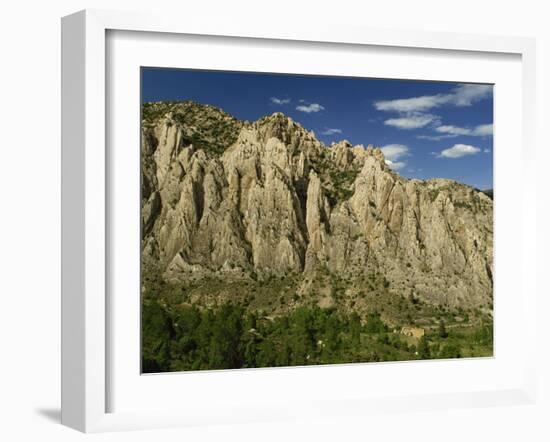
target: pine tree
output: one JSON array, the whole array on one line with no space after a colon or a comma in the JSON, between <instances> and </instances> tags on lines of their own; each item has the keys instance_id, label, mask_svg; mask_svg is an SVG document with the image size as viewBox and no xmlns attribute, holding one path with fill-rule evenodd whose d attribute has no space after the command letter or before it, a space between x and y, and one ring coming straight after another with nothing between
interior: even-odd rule
<instances>
[{"instance_id":1,"label":"pine tree","mask_svg":"<svg viewBox=\"0 0 550 442\"><path fill-rule=\"evenodd\" d=\"M420 339L417 349L418 354L420 359L430 359L431 355L429 345L428 339L424 336L423 335Z\"/></svg>"},{"instance_id":2,"label":"pine tree","mask_svg":"<svg viewBox=\"0 0 550 442\"><path fill-rule=\"evenodd\" d=\"M446 338L448 337L448 333L447 331L443 320L442 319L439 323L439 336L442 338Z\"/></svg>"}]
</instances>

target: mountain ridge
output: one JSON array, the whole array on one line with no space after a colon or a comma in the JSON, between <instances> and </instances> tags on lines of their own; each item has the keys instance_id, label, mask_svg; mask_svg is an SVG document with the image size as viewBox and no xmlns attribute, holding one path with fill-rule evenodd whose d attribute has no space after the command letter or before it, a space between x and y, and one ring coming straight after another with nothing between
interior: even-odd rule
<instances>
[{"instance_id":1,"label":"mountain ridge","mask_svg":"<svg viewBox=\"0 0 550 442\"><path fill-rule=\"evenodd\" d=\"M429 304L480 310L492 314L492 199L472 187L447 179L416 180L402 177L387 165L382 151L372 146L353 145L345 140L326 146L313 133L279 111L254 122L240 121L216 107L188 102L144 103L142 113L142 267L146 273L160 272L164 280L191 283L220 279L237 285L233 291L224 288L223 299L242 299L237 287L240 282L258 284L274 279L292 279L291 288L298 299L271 308L275 311L308 302L326 306L359 304L368 309L369 276L373 275L402 297L411 294ZM334 281L335 275L349 282L342 291ZM197 301L209 296L195 291Z\"/></svg>"}]
</instances>

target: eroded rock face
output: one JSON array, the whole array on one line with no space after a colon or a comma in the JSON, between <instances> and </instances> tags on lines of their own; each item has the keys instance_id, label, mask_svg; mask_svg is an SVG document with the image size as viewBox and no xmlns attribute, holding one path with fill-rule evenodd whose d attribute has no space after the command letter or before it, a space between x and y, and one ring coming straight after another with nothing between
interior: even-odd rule
<instances>
[{"instance_id":1,"label":"eroded rock face","mask_svg":"<svg viewBox=\"0 0 550 442\"><path fill-rule=\"evenodd\" d=\"M487 308L492 302L493 205L490 197L470 187L450 180L406 180L386 166L381 150L372 147L354 146L345 141L326 148L313 134L282 114L277 113L253 123L238 122L215 108L186 102L184 109L194 117L188 123L174 107L166 115L159 111L142 126L142 262L145 267L156 265L167 279L198 279L211 275L239 278L278 276L293 274L313 275L320 268L353 278L372 272L384 274L395 290L413 291L425 301L444 305ZM228 135L216 138L218 131L212 120L219 121ZM209 121L206 131L201 121Z\"/></svg>"}]
</instances>

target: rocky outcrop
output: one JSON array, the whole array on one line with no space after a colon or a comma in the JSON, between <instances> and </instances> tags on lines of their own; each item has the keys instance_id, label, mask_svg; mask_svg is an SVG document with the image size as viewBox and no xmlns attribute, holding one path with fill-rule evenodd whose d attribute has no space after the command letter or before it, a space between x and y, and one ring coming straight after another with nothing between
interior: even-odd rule
<instances>
[{"instance_id":1,"label":"rocky outcrop","mask_svg":"<svg viewBox=\"0 0 550 442\"><path fill-rule=\"evenodd\" d=\"M321 181L315 172L310 171L306 203L306 224L308 236L308 241L306 265L306 269L314 269L317 265L326 263L326 243L330 225L330 206L324 194Z\"/></svg>"},{"instance_id":2,"label":"rocky outcrop","mask_svg":"<svg viewBox=\"0 0 550 442\"><path fill-rule=\"evenodd\" d=\"M165 113L161 104L151 105L142 129L142 262L144 267L159 267L166 279L195 280L214 275L234 279L263 278L288 275L314 275L319 269L356 279L370 272L382 273L396 292L409 293L412 289L419 298L434 304L487 308L492 304L492 200L486 195L468 186L449 180L406 180L386 166L382 152L372 147L354 146L345 141L326 147L313 134L279 112L253 123L237 121L215 108L186 102L183 111L172 103Z\"/></svg>"}]
</instances>

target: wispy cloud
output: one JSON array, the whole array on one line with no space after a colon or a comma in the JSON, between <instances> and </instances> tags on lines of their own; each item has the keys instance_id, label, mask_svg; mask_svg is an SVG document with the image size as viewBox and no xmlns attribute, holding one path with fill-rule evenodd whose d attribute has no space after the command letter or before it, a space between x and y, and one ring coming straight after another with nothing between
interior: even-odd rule
<instances>
[{"instance_id":1,"label":"wispy cloud","mask_svg":"<svg viewBox=\"0 0 550 442\"><path fill-rule=\"evenodd\" d=\"M405 156L410 155L408 146L401 144L390 144L383 146L380 148L383 153L386 160L394 161Z\"/></svg>"},{"instance_id":2,"label":"wispy cloud","mask_svg":"<svg viewBox=\"0 0 550 442\"><path fill-rule=\"evenodd\" d=\"M400 98L392 100L382 100L374 102L374 107L380 111L397 113L395 117L386 119L383 124L403 130L411 130L423 128L429 128L435 131L435 134L418 135L416 138L435 141L462 136L475 136L484 137L493 135L493 124L485 124L472 127L462 127L451 125L442 125L440 116L432 114L434 109L445 106L465 107L492 96L492 85L461 84L455 87L448 93L444 93L406 98ZM457 144L451 148L447 149L436 155L439 157L456 158L477 153L475 146L468 146L472 149L467 149L465 144Z\"/></svg>"},{"instance_id":3,"label":"wispy cloud","mask_svg":"<svg viewBox=\"0 0 550 442\"><path fill-rule=\"evenodd\" d=\"M482 125L478 125L474 130L474 135L479 136L492 136L493 134L494 129L493 124L484 124Z\"/></svg>"},{"instance_id":4,"label":"wispy cloud","mask_svg":"<svg viewBox=\"0 0 550 442\"><path fill-rule=\"evenodd\" d=\"M406 162L396 162L389 160L385 160L386 164L392 169L395 170L399 170L403 169L406 165Z\"/></svg>"},{"instance_id":5,"label":"wispy cloud","mask_svg":"<svg viewBox=\"0 0 550 442\"><path fill-rule=\"evenodd\" d=\"M461 144L456 144L452 147L447 149L442 150L437 156L439 158L447 158L454 159L477 154L482 150L477 147L471 145Z\"/></svg>"},{"instance_id":6,"label":"wispy cloud","mask_svg":"<svg viewBox=\"0 0 550 442\"><path fill-rule=\"evenodd\" d=\"M280 105L285 105L290 103L290 98L285 98L271 97L270 100L273 104Z\"/></svg>"},{"instance_id":7,"label":"wispy cloud","mask_svg":"<svg viewBox=\"0 0 550 442\"><path fill-rule=\"evenodd\" d=\"M458 136L462 135L473 136L489 136L493 134L493 124L485 124L483 125L479 125L472 128L468 127L459 127L451 125L444 125L436 127L434 131L441 133L452 136Z\"/></svg>"},{"instance_id":8,"label":"wispy cloud","mask_svg":"<svg viewBox=\"0 0 550 442\"><path fill-rule=\"evenodd\" d=\"M424 112L444 105L469 106L483 99L491 96L492 92L492 85L481 85L465 84L455 87L449 94L440 94L390 100L381 100L374 103L376 109L382 111L391 111L404 113L411 112Z\"/></svg>"},{"instance_id":9,"label":"wispy cloud","mask_svg":"<svg viewBox=\"0 0 550 442\"><path fill-rule=\"evenodd\" d=\"M468 128L459 127L451 125L441 125L443 126L436 127L435 130L437 132L446 134L451 136L468 135L471 133L471 130Z\"/></svg>"},{"instance_id":10,"label":"wispy cloud","mask_svg":"<svg viewBox=\"0 0 550 442\"><path fill-rule=\"evenodd\" d=\"M420 112L429 110L444 103L445 99L443 95L433 95L431 96L425 96L400 99L376 101L374 104L375 108L380 111L409 112Z\"/></svg>"},{"instance_id":11,"label":"wispy cloud","mask_svg":"<svg viewBox=\"0 0 550 442\"><path fill-rule=\"evenodd\" d=\"M456 87L451 95L452 96L449 102L458 106L469 106L476 102L489 97L493 95L492 94L493 89L492 85L468 84L464 84Z\"/></svg>"},{"instance_id":12,"label":"wispy cloud","mask_svg":"<svg viewBox=\"0 0 550 442\"><path fill-rule=\"evenodd\" d=\"M297 105L296 110L307 113L314 113L319 112L325 109L321 104L317 103L309 103L311 104L307 104Z\"/></svg>"},{"instance_id":13,"label":"wispy cloud","mask_svg":"<svg viewBox=\"0 0 550 442\"><path fill-rule=\"evenodd\" d=\"M383 146L380 148L384 155L386 164L394 170L401 170L408 164L404 161L398 161L398 160L410 155L408 146L401 144L391 144Z\"/></svg>"},{"instance_id":14,"label":"wispy cloud","mask_svg":"<svg viewBox=\"0 0 550 442\"><path fill-rule=\"evenodd\" d=\"M408 130L409 129L415 129L427 126L429 124L438 120L437 116L429 114L424 114L416 112L407 114L398 118L393 118L385 120L384 123L386 125L396 127L396 128Z\"/></svg>"},{"instance_id":15,"label":"wispy cloud","mask_svg":"<svg viewBox=\"0 0 550 442\"><path fill-rule=\"evenodd\" d=\"M328 128L321 132L322 135L329 135L342 134L342 130L337 128Z\"/></svg>"},{"instance_id":16,"label":"wispy cloud","mask_svg":"<svg viewBox=\"0 0 550 442\"><path fill-rule=\"evenodd\" d=\"M446 134L448 135L417 135L416 138L419 139L429 140L433 141L437 141L448 138L452 138L456 137L456 135L452 135Z\"/></svg>"}]
</instances>

